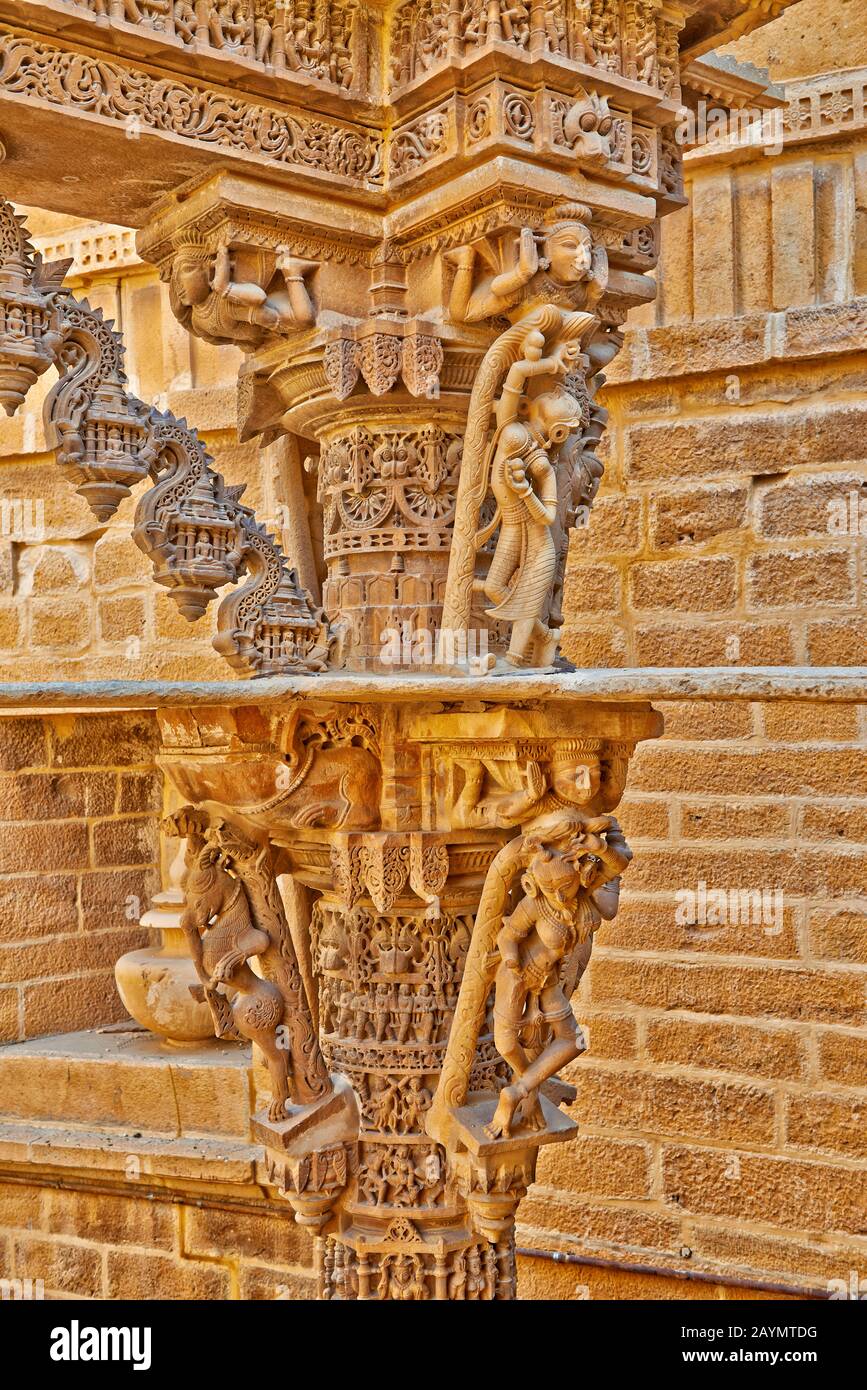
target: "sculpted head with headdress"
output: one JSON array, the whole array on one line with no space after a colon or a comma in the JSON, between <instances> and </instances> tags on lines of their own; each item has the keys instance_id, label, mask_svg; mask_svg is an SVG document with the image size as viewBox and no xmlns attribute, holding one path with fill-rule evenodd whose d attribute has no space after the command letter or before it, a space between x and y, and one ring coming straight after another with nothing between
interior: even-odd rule
<instances>
[{"instance_id":1,"label":"sculpted head with headdress","mask_svg":"<svg viewBox=\"0 0 867 1390\"><path fill-rule=\"evenodd\" d=\"M593 239L588 225L591 218L591 210L581 203L560 203L549 209L545 216L545 226L543 248L551 278L560 285L575 285L592 277Z\"/></svg>"},{"instance_id":2,"label":"sculpted head with headdress","mask_svg":"<svg viewBox=\"0 0 867 1390\"><path fill-rule=\"evenodd\" d=\"M211 267L213 256L207 245L193 233L179 238L171 265L171 285L179 301L188 307L203 304L211 293Z\"/></svg>"}]
</instances>

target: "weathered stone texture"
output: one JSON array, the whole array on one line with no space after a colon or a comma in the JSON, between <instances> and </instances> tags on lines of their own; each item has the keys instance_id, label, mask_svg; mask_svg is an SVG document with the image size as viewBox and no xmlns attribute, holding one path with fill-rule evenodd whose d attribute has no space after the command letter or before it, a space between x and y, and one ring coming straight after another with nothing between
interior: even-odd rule
<instances>
[{"instance_id":1,"label":"weathered stone texture","mask_svg":"<svg viewBox=\"0 0 867 1390\"><path fill-rule=\"evenodd\" d=\"M8 1041L114 1022L126 1017L114 984L114 963L123 952L144 945L148 936L137 925L157 884L157 826L161 805L161 788L152 762L157 745L156 724L148 714L125 714L14 719L0 721L0 892L0 1040Z\"/></svg>"}]
</instances>

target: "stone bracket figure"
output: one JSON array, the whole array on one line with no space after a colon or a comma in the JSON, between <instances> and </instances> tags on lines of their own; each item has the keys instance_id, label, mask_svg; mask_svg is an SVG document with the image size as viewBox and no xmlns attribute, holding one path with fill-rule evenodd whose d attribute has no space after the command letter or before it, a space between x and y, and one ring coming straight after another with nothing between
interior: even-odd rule
<instances>
[{"instance_id":1,"label":"stone bracket figure","mask_svg":"<svg viewBox=\"0 0 867 1390\"><path fill-rule=\"evenodd\" d=\"M551 662L560 632L547 621L556 587L558 549L552 528L568 501L556 478L560 452L569 437L582 428L587 415L584 394L575 391L568 377L578 363L582 339L596 327L594 315L581 312L568 313L551 304L538 307L499 337L487 353L473 387L464 444L442 625L447 632L466 632L470 624L473 595L481 590L493 602L487 616L513 623L507 660L517 666ZM476 575L476 555L498 527L497 546L486 577ZM480 511L490 492L497 507L491 523L479 529ZM497 422L492 438L488 432L491 412Z\"/></svg>"},{"instance_id":2,"label":"stone bracket figure","mask_svg":"<svg viewBox=\"0 0 867 1390\"><path fill-rule=\"evenodd\" d=\"M264 954L271 944L268 934L255 923L244 885L230 870L231 861L212 835L207 817L188 808L169 818L166 828L187 836L185 892L186 907L180 921L213 1018L217 1037L235 1039L245 1038L259 1045L266 1059L273 1092L267 1114L273 1121L285 1117L285 1107L290 1098L289 1053L280 1043L285 1001L276 985L253 973L249 961Z\"/></svg>"},{"instance_id":3,"label":"stone bracket figure","mask_svg":"<svg viewBox=\"0 0 867 1390\"><path fill-rule=\"evenodd\" d=\"M501 1093L488 1133L491 1138L508 1137L518 1116L532 1128L544 1128L538 1090L583 1050L565 984L572 989L589 961L593 926L616 909L618 893L608 888L612 868L617 876L627 861L625 844L608 816L588 819L581 835L573 837L563 849L541 844L521 878L524 894L514 912L504 919L495 945L499 962L495 976L494 1036L497 1049L512 1069L513 1080Z\"/></svg>"},{"instance_id":4,"label":"stone bracket figure","mask_svg":"<svg viewBox=\"0 0 867 1390\"><path fill-rule=\"evenodd\" d=\"M493 619L513 622L507 659L516 665L530 665L537 640L546 646L559 640L559 631L550 628L542 618L554 584L557 556L552 530L557 513L558 492L557 477L548 452L552 444L564 441L577 422L574 401L566 393L548 392L525 403L526 424L519 419L528 383L534 378L566 376L576 353L575 343L558 343L550 356L543 356L545 336L537 330L529 331L522 345L522 357L509 368L495 412L497 429L490 487L497 505L493 519L476 539L479 549L498 527L500 533L487 575L473 585L494 604L485 611Z\"/></svg>"},{"instance_id":5,"label":"stone bracket figure","mask_svg":"<svg viewBox=\"0 0 867 1390\"><path fill-rule=\"evenodd\" d=\"M477 323L504 315L513 316L544 303L556 303L567 309L593 311L607 288L608 278L607 251L595 242L589 227L590 210L581 204L560 204L551 209L541 230L523 226L513 237L503 236L495 242L487 237L445 253L444 260L455 268L449 303L449 314L454 323ZM610 148L611 120L601 106L588 99L576 102L564 119L564 134L568 143L595 156Z\"/></svg>"},{"instance_id":6,"label":"stone bracket figure","mask_svg":"<svg viewBox=\"0 0 867 1390\"><path fill-rule=\"evenodd\" d=\"M617 911L620 875L632 856L614 817L585 815L576 808L538 817L497 853L486 875L440 1081L427 1122L427 1132L454 1153L468 1147L479 1153L481 1137L495 1143L510 1142L513 1126L531 1127L525 1142L532 1147L556 1137L538 1092L580 1049L569 1000L589 959L592 934L602 920L610 920ZM469 1079L492 985L494 989L495 1040L514 1076L490 1115L490 1101L468 1105ZM513 887L521 874L524 894L513 914L507 914ZM465 1118L474 1111L487 1116L481 1136L479 1124Z\"/></svg>"},{"instance_id":7,"label":"stone bracket figure","mask_svg":"<svg viewBox=\"0 0 867 1390\"><path fill-rule=\"evenodd\" d=\"M181 324L201 339L216 344L235 343L249 350L260 346L268 337L314 326L317 315L306 280L317 270L320 263L296 257L283 244L272 250L250 246L213 246L194 233L180 238L169 272L169 294L173 312Z\"/></svg>"},{"instance_id":8,"label":"stone bracket figure","mask_svg":"<svg viewBox=\"0 0 867 1390\"><path fill-rule=\"evenodd\" d=\"M189 806L166 819L167 830L187 837L186 907L182 923L206 997L213 1011L217 1036L241 1036L257 1043L265 1055L272 1084L272 1099L267 1113L272 1122L285 1118L287 1100L304 1105L328 1096L333 1090L313 1026L312 1017L270 859L270 846L247 838L220 817ZM255 957L262 975L253 973L249 963ZM229 1000L226 989L235 992Z\"/></svg>"}]
</instances>

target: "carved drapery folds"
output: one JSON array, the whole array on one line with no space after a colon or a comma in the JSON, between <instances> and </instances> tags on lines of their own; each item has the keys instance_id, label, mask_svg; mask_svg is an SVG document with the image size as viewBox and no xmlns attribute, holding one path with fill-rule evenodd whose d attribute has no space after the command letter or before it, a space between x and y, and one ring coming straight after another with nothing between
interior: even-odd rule
<instances>
[{"instance_id":1,"label":"carved drapery folds","mask_svg":"<svg viewBox=\"0 0 867 1390\"><path fill-rule=\"evenodd\" d=\"M127 390L122 339L100 312L61 287L69 261L47 267L31 252L19 220L6 203L0 205L0 229L3 233L0 302L7 330L0 344L0 383L5 383L7 409L14 411L40 371L55 364L59 375L44 404L46 435L61 467L100 521L107 521L139 482L149 477L154 485L139 499L133 537L154 564L156 581L166 586L185 618L198 619L218 590L249 573L240 590L221 601L216 649L246 675L323 669L333 640L324 615L304 590L273 539L239 500L244 488L226 486L196 434L184 421L145 405Z\"/></svg>"}]
</instances>

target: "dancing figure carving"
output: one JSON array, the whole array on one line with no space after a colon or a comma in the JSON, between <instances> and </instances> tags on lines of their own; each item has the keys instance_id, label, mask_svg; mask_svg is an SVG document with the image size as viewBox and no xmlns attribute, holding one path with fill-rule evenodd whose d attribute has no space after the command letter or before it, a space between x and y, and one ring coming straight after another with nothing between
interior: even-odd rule
<instances>
[{"instance_id":1,"label":"dancing figure carving","mask_svg":"<svg viewBox=\"0 0 867 1390\"><path fill-rule=\"evenodd\" d=\"M493 983L496 1047L513 1071L512 1083L503 1091L486 1131L489 1138L508 1137L516 1125L538 1126L540 1119L539 1089L581 1050L569 1001L590 959L593 933L601 921L613 919L619 902L620 875L633 857L613 816L589 816L575 808L537 817L497 853L486 874L441 1077L427 1123L428 1133L451 1148L455 1116L467 1102L473 1062ZM525 893L510 917L506 912L518 877Z\"/></svg>"},{"instance_id":2,"label":"dancing figure carving","mask_svg":"<svg viewBox=\"0 0 867 1390\"><path fill-rule=\"evenodd\" d=\"M502 1090L488 1133L492 1138L509 1136L517 1115L533 1129L545 1126L538 1097L539 1087L583 1051L569 997L589 960L594 926L615 914L619 897L619 873L629 859L624 840L610 817L589 818L563 848L540 844L520 881L525 892L514 912L504 919L495 945L500 960L495 977L494 1036L497 1049L512 1069L513 1082Z\"/></svg>"},{"instance_id":3,"label":"dancing figure carving","mask_svg":"<svg viewBox=\"0 0 867 1390\"><path fill-rule=\"evenodd\" d=\"M513 624L507 658L512 665L523 666L552 661L560 633L549 621L556 584L559 550L553 527L568 503L557 474L561 450L571 436L581 430L586 419L586 394L575 389L574 376L584 387L580 369L582 340L598 322L591 313L567 313L553 305L544 305L499 336L488 351L473 388L461 469L453 543L444 605L443 628L460 632L469 626L473 594L482 592L492 603L486 616ZM486 575L476 576L476 555L498 530L497 544ZM492 519L480 528L481 509L490 492L495 505ZM489 418L492 411L497 425L489 439Z\"/></svg>"},{"instance_id":4,"label":"dancing figure carving","mask_svg":"<svg viewBox=\"0 0 867 1390\"><path fill-rule=\"evenodd\" d=\"M561 633L543 621L556 574L557 554L552 532L557 513L558 485L550 455L581 422L574 397L556 388L524 400L528 382L540 378L565 377L575 361L579 347L575 340L559 342L549 356L542 356L546 337L537 329L528 332L522 346L523 356L509 368L495 412L497 424L496 446L491 469L491 489L496 505L493 519L477 538L478 548L499 528L497 544L487 575L473 585L495 605L485 611L489 617L513 622L507 659L514 665L531 665L536 647L541 663L551 660ZM526 421L518 419L523 407Z\"/></svg>"}]
</instances>

